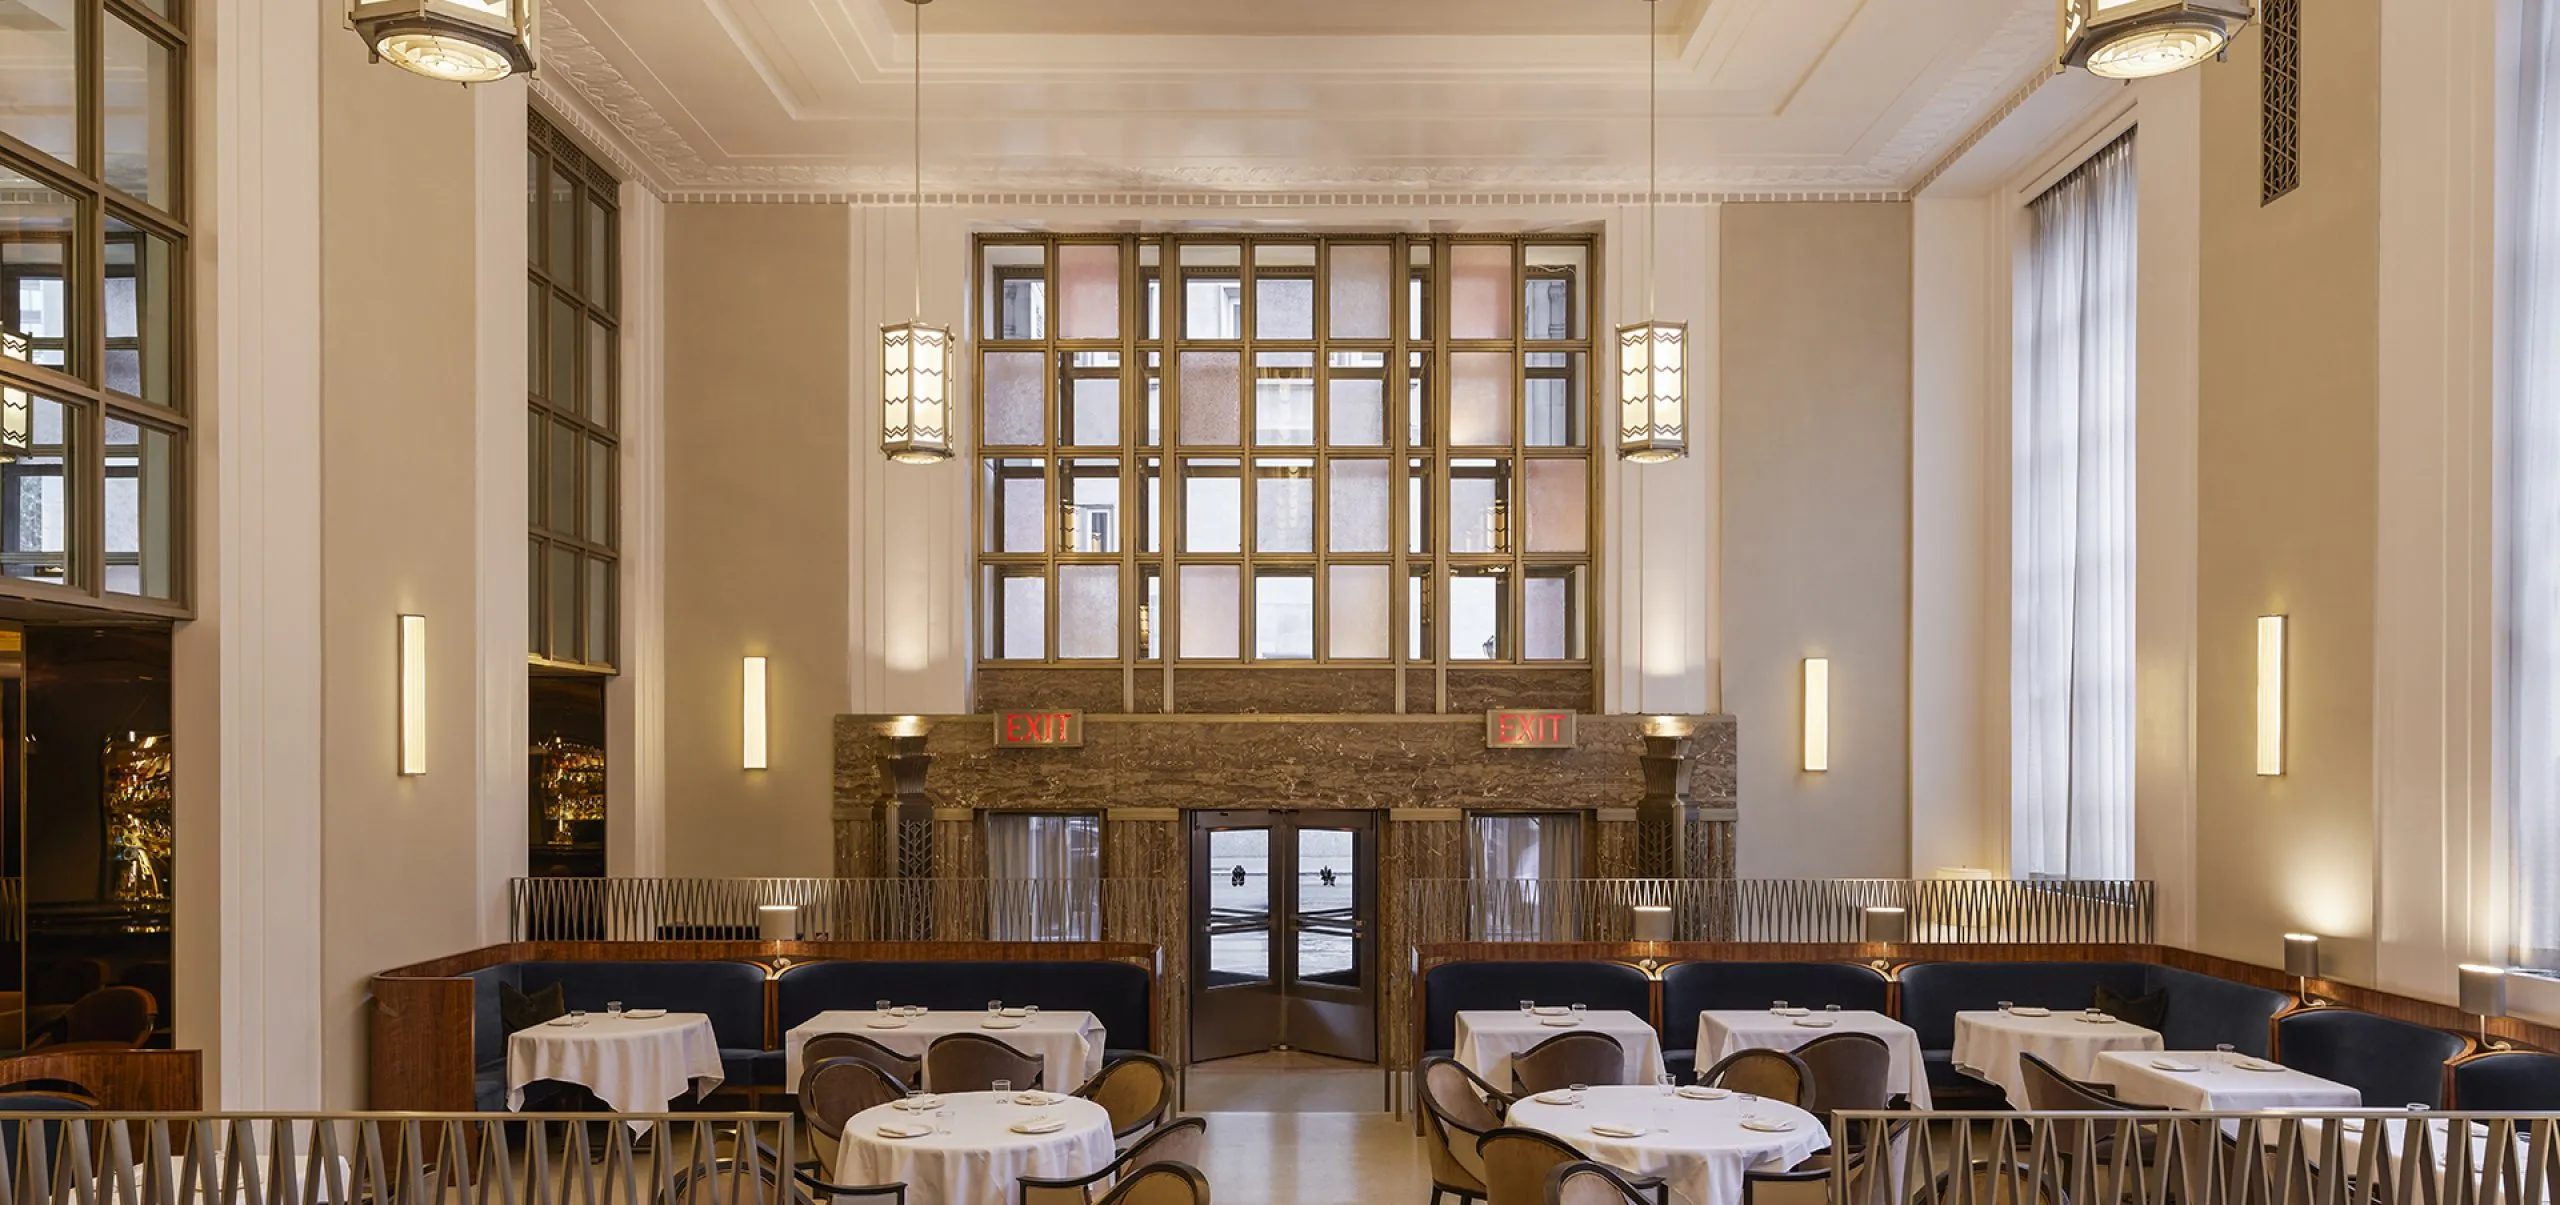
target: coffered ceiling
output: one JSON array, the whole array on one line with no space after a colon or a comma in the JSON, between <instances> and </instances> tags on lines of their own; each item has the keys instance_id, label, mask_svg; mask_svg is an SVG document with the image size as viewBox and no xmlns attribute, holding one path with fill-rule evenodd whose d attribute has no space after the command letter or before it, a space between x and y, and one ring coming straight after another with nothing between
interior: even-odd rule
<instances>
[{"instance_id":1,"label":"coffered ceiling","mask_svg":"<svg viewBox=\"0 0 2560 1205\"><path fill-rule=\"evenodd\" d=\"M1646 169L1644 0L938 0L924 8L925 187L930 191L1616 191L1642 186ZM1977 124L2042 72L2053 51L2053 0L1661 0L1661 183L1667 192L1900 192ZM543 33L542 87L574 94L623 136L660 188L691 193L904 191L909 181L914 8L903 0L549 0Z\"/></svg>"}]
</instances>

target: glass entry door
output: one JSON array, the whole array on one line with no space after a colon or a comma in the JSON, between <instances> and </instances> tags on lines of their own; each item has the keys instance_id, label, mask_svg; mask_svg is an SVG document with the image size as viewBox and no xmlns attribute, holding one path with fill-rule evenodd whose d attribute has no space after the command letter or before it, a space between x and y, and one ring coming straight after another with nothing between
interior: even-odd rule
<instances>
[{"instance_id":1,"label":"glass entry door","mask_svg":"<svg viewBox=\"0 0 2560 1205\"><path fill-rule=\"evenodd\" d=\"M1192 942L1192 1050L1195 1061L1274 1049L1292 1049L1366 1062L1376 1059L1375 813L1334 811L1193 812L1191 888Z\"/></svg>"}]
</instances>

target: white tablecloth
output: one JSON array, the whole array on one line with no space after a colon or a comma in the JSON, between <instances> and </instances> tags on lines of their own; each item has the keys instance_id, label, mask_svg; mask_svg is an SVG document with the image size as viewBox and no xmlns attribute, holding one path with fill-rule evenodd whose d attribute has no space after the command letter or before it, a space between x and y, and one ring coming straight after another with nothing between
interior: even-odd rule
<instances>
[{"instance_id":1,"label":"white tablecloth","mask_svg":"<svg viewBox=\"0 0 2560 1205\"><path fill-rule=\"evenodd\" d=\"M1018 1197L1017 1182L1021 1177L1068 1178L1089 1174L1106 1166L1115 1155L1109 1115L1098 1103L1063 1095L1050 1104L1026 1107L992 1093L947 1094L939 1112L911 1113L891 1103L857 1114L846 1123L834 1171L836 1183L848 1186L905 1183L907 1205L1011 1205ZM890 1122L932 1123L940 1132L902 1140L880 1137L877 1127ZM1067 1121L1063 1130L1034 1137L1010 1131L1011 1125L1044 1116Z\"/></svg>"},{"instance_id":2,"label":"white tablecloth","mask_svg":"<svg viewBox=\"0 0 2560 1205\"><path fill-rule=\"evenodd\" d=\"M2363 1103L2357 1089L2289 1068L2261 1071L2247 1070L2240 1064L2265 1062L2232 1053L2190 1051L2150 1053L2111 1051L2100 1054L2088 1079L2113 1085L2119 1098L2131 1103L2194 1111L2254 1111L2284 1109L2322 1110L2360 1107ZM2197 1068L2193 1071L2174 1071L2154 1066L2155 1060L2177 1061Z\"/></svg>"},{"instance_id":3,"label":"white tablecloth","mask_svg":"<svg viewBox=\"0 0 2560 1205\"><path fill-rule=\"evenodd\" d=\"M1952 1063L2002 1087L2011 1106L2022 1109L2028 1106L2018 1055L2031 1052L2055 1066L2065 1077L2090 1080L2099 1054L2119 1050L2157 1052L2164 1048L2158 1032L2121 1021L2091 1023L2080 1019L2083 1013L2056 1011L2040 1018L1989 1010L1956 1013Z\"/></svg>"},{"instance_id":4,"label":"white tablecloth","mask_svg":"<svg viewBox=\"0 0 2560 1205\"><path fill-rule=\"evenodd\" d=\"M1743 1197L1745 1172L1757 1166L1784 1169L1829 1146L1829 1135L1810 1113L1783 1103L1764 1099L1746 1104L1738 1094L1709 1102L1667 1095L1652 1086L1591 1087L1581 1106L1546 1104L1531 1096L1517 1101L1508 1113L1506 1124L1548 1132L1595 1159L1637 1175L1662 1177L1687 1205L1739 1205ZM1792 1121L1793 1127L1777 1134L1746 1129L1741 1123L1749 1115ZM1595 1123L1641 1127L1649 1132L1634 1138L1605 1138L1590 1132Z\"/></svg>"},{"instance_id":5,"label":"white tablecloth","mask_svg":"<svg viewBox=\"0 0 2560 1205\"><path fill-rule=\"evenodd\" d=\"M521 1110L526 1086L550 1079L583 1085L619 1113L658 1113L689 1090L699 1098L708 1095L724 1078L717 1039L706 1014L672 1013L646 1020L589 1013L581 1025L542 1024L515 1032L508 1041L509 1110Z\"/></svg>"},{"instance_id":6,"label":"white tablecloth","mask_svg":"<svg viewBox=\"0 0 2560 1205\"><path fill-rule=\"evenodd\" d=\"M1560 1034L1584 1031L1603 1033L1619 1041L1625 1055L1622 1083L1652 1086L1665 1071L1659 1035L1645 1019L1623 1010L1589 1010L1575 1026L1552 1026L1543 1022L1562 1018L1527 1016L1515 1010L1461 1010L1456 1017L1455 1059L1504 1092L1511 1089L1511 1057Z\"/></svg>"},{"instance_id":7,"label":"white tablecloth","mask_svg":"<svg viewBox=\"0 0 2560 1205\"><path fill-rule=\"evenodd\" d=\"M1697 1064L1701 1072L1742 1049L1757 1048L1792 1051L1817 1038L1840 1032L1868 1033L1885 1041L1890 1056L1889 1086L1908 1095L1912 1107L1925 1110L1933 1107L1917 1032L1899 1021L1870 1010L1814 1011L1801 1018L1782 1016L1766 1010L1707 1010L1700 1013Z\"/></svg>"},{"instance_id":8,"label":"white tablecloth","mask_svg":"<svg viewBox=\"0 0 2560 1205\"><path fill-rule=\"evenodd\" d=\"M1029 1018L1006 1018L1021 1023L1017 1029L988 1029L985 1011L937 1011L903 1019L902 1028L873 1028L882 1019L874 1009L825 1011L786 1032L782 1041L786 1054L786 1085L796 1092L803 1070L801 1056L807 1039L821 1034L844 1033L862 1036L900 1054L920 1058L933 1039L952 1033L979 1032L1044 1060L1042 1088L1056 1092L1072 1092L1101 1070L1106 1048L1106 1031L1095 1015L1081 1010L1043 1011Z\"/></svg>"}]
</instances>

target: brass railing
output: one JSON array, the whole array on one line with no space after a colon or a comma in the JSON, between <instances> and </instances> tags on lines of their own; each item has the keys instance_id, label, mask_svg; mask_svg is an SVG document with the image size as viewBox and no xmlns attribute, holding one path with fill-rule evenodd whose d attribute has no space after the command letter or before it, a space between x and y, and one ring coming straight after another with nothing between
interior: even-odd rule
<instances>
[{"instance_id":1,"label":"brass railing","mask_svg":"<svg viewBox=\"0 0 2560 1205\"><path fill-rule=\"evenodd\" d=\"M2296 1112L1898 1113L1840 1111L1832 1121L1832 1150L1855 1154L1834 1162L1827 1195L1831 1205L2165 1205L2551 1205L2560 1179L2560 1114L2497 1114L2386 1110Z\"/></svg>"},{"instance_id":2,"label":"brass railing","mask_svg":"<svg viewBox=\"0 0 2560 1205\"><path fill-rule=\"evenodd\" d=\"M863 941L924 940L1133 941L1180 946L1182 893L1162 880L1068 880L761 878L522 878L511 883L510 932L515 940L752 940L758 938L758 911L768 905L796 905L799 935L808 940Z\"/></svg>"},{"instance_id":3,"label":"brass railing","mask_svg":"<svg viewBox=\"0 0 2560 1205\"><path fill-rule=\"evenodd\" d=\"M809 1192L793 1182L794 1147L788 1117L772 1114L605 1115L469 1114L193 1114L0 1113L0 1205L809 1205Z\"/></svg>"},{"instance_id":4,"label":"brass railing","mask_svg":"<svg viewBox=\"0 0 2560 1205\"><path fill-rule=\"evenodd\" d=\"M1458 942L1619 941L1634 940L1634 907L1669 908L1674 940L1688 941L1831 943L1865 941L1867 908L1896 906L1905 910L1905 943L2146 943L2154 940L2154 883L2141 880L1947 879L1426 879L1407 882L1404 909L1413 946Z\"/></svg>"}]
</instances>

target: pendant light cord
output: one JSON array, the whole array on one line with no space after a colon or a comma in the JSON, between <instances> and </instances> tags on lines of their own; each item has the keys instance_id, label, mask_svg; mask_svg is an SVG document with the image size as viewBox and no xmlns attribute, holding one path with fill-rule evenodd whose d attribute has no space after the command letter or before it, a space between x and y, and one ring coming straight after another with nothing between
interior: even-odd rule
<instances>
[{"instance_id":1,"label":"pendant light cord","mask_svg":"<svg viewBox=\"0 0 2560 1205\"><path fill-rule=\"evenodd\" d=\"M1648 179L1646 224L1647 248L1645 271L1645 306L1647 322L1655 315L1655 262L1658 258L1658 20L1659 0L1645 0L1648 10Z\"/></svg>"},{"instance_id":2,"label":"pendant light cord","mask_svg":"<svg viewBox=\"0 0 2560 1205\"><path fill-rule=\"evenodd\" d=\"M913 188L911 193L912 239L911 254L914 258L914 319L921 322L921 288L923 271L921 225L921 58L922 50L921 15L925 5L923 0L912 0L911 5L915 14L912 63L913 89L912 135L913 139Z\"/></svg>"}]
</instances>

